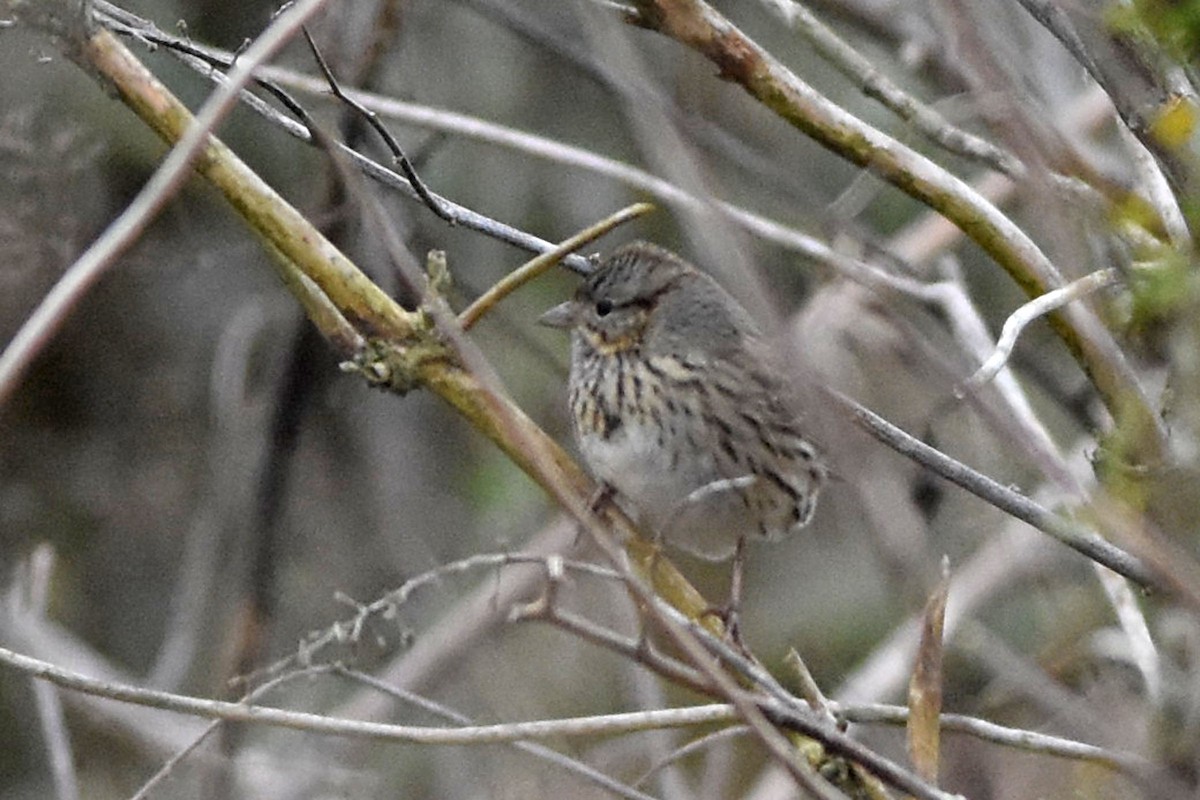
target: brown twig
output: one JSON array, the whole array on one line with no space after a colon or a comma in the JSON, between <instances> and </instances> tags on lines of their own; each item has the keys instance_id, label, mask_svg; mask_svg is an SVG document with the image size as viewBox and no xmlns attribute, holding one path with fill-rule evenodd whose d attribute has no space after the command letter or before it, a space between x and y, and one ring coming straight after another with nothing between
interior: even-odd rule
<instances>
[{"instance_id":1,"label":"brown twig","mask_svg":"<svg viewBox=\"0 0 1200 800\"><path fill-rule=\"evenodd\" d=\"M654 206L647 203L637 203L619 211L566 239L552 250L535 257L501 279L458 315L458 323L465 332L472 327L501 300L555 266L566 255L575 251L605 234L621 224L654 211Z\"/></svg>"}]
</instances>

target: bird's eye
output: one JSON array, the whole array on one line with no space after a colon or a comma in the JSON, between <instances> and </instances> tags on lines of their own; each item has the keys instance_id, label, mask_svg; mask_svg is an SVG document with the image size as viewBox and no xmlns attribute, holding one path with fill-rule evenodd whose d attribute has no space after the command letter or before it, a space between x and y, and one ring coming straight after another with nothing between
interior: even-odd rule
<instances>
[{"instance_id":1,"label":"bird's eye","mask_svg":"<svg viewBox=\"0 0 1200 800\"><path fill-rule=\"evenodd\" d=\"M607 316L613 309L613 302L607 299L601 299L596 302L595 308L597 316L602 317Z\"/></svg>"}]
</instances>

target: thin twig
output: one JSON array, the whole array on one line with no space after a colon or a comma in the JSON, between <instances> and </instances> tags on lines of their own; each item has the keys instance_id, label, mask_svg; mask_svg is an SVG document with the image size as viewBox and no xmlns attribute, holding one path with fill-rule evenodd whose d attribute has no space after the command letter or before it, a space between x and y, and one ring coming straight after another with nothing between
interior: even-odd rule
<instances>
[{"instance_id":1,"label":"thin twig","mask_svg":"<svg viewBox=\"0 0 1200 800\"><path fill-rule=\"evenodd\" d=\"M729 704L721 704L629 713L452 728L395 725L343 719L256 705L200 698L93 679L73 671L0 647L0 664L64 688L129 703L211 719L268 725L319 734L430 745L482 745L561 736L604 736L673 727L689 727L736 720L739 716Z\"/></svg>"},{"instance_id":2,"label":"thin twig","mask_svg":"<svg viewBox=\"0 0 1200 800\"><path fill-rule=\"evenodd\" d=\"M1159 708L1163 697L1162 659L1155 644L1145 615L1139 606L1132 587L1127 580L1096 565L1097 577L1116 616L1122 632L1130 659L1142 675L1145 693L1151 707Z\"/></svg>"},{"instance_id":3,"label":"thin twig","mask_svg":"<svg viewBox=\"0 0 1200 800\"><path fill-rule=\"evenodd\" d=\"M693 195L678 186L637 167L571 145L467 115L408 102L359 90L348 90L344 93L366 108L395 121L481 141L601 175L683 210L714 208L754 235L838 270L839 258L835 251L820 239L731 203ZM161 45L210 80L221 80L210 66L227 66L232 55L227 51L206 47L164 33L147 21L113 7L102 0L96 2L108 15L101 18L118 33ZM441 198L442 205L456 213L455 223L532 252L543 252L553 245L481 215L456 206ZM325 80L268 64L259 71L259 85L278 96L295 114L295 100L287 100L279 85L318 95L328 93ZM242 96L251 109L292 136L312 144L307 129L277 112L252 94ZM360 170L392 189L410 190L409 184L398 175L354 151L346 153ZM568 266L578 273L588 270L586 259L567 257Z\"/></svg>"},{"instance_id":4,"label":"thin twig","mask_svg":"<svg viewBox=\"0 0 1200 800\"><path fill-rule=\"evenodd\" d=\"M1011 177L1020 178L1025 172L1025 167L1014 155L978 136L951 124L940 114L902 89L866 58L821 21L803 4L794 0L762 0L763 4L787 24L803 34L824 58L844 75L857 83L864 94L877 100L902 119L910 123L922 134L948 151L980 162Z\"/></svg>"},{"instance_id":5,"label":"thin twig","mask_svg":"<svg viewBox=\"0 0 1200 800\"><path fill-rule=\"evenodd\" d=\"M1114 268L1093 272L1062 287L1046 293L1022 305L1007 318L994 350L981 366L964 384L957 394L961 397L965 392L974 391L993 379L1006 366L1021 333L1032 322L1065 305L1099 290L1113 285L1120 280L1120 273Z\"/></svg>"},{"instance_id":6,"label":"thin twig","mask_svg":"<svg viewBox=\"0 0 1200 800\"><path fill-rule=\"evenodd\" d=\"M54 787L56 800L76 800L80 797L78 777L61 698L57 688L41 681L32 680L38 719L45 743ZM54 565L54 550L47 544L40 544L26 561L27 573L28 613L38 619L45 619Z\"/></svg>"},{"instance_id":7,"label":"thin twig","mask_svg":"<svg viewBox=\"0 0 1200 800\"><path fill-rule=\"evenodd\" d=\"M1097 763L1125 773L1143 776L1154 769L1153 763L1135 754L1111 750L1065 738L1028 730L1008 727L979 718L945 712L938 718L942 731L955 731L986 741L1036 753ZM880 723L894 725L906 725L910 715L909 709L902 706L879 704L835 704L834 708L837 714L848 722L862 724Z\"/></svg>"},{"instance_id":8,"label":"thin twig","mask_svg":"<svg viewBox=\"0 0 1200 800\"><path fill-rule=\"evenodd\" d=\"M714 694L713 685L693 668L658 652L643 639L634 639L622 636L585 618L555 607L542 598L533 603L515 607L509 617L512 622L539 621L548 623L567 631L583 640L612 651L644 666L675 685L689 688L696 692L708 695Z\"/></svg>"},{"instance_id":9,"label":"thin twig","mask_svg":"<svg viewBox=\"0 0 1200 800\"><path fill-rule=\"evenodd\" d=\"M749 728L745 726L733 726L709 733L679 747L652 765L633 782L633 786L642 786L651 780L655 775L673 764L694 753L712 746L728 739L749 734Z\"/></svg>"},{"instance_id":10,"label":"thin twig","mask_svg":"<svg viewBox=\"0 0 1200 800\"><path fill-rule=\"evenodd\" d=\"M902 454L1009 514L1029 524L1098 563L1146 588L1153 588L1170 593L1170 588L1138 558L1116 547L1089 529L1050 511L1032 500L953 459L899 429L850 398L834 390L826 389L825 394L850 413L857 424L877 439Z\"/></svg>"},{"instance_id":11,"label":"thin twig","mask_svg":"<svg viewBox=\"0 0 1200 800\"><path fill-rule=\"evenodd\" d=\"M1182 198L1194 193L1195 167L1185 155L1185 148L1173 149L1167 140L1156 134L1154 117L1165 112L1171 103L1186 96L1172 92L1168 74L1142 46L1140 39L1152 39L1138 23L1132 23L1137 32L1116 30L1105 18L1089 9L1047 0L1018 0L1019 4L1040 24L1050 32L1106 93L1126 129L1142 143L1158 160L1158 169ZM1194 106L1194 97L1187 101Z\"/></svg>"},{"instance_id":12,"label":"thin twig","mask_svg":"<svg viewBox=\"0 0 1200 800\"><path fill-rule=\"evenodd\" d=\"M543 599L517 611L517 619L541 619L562 627L594 643L629 657L664 675L682 671L673 681L685 678L682 683L705 695L727 697L732 693L742 703L751 703L775 725L804 734L820 742L830 751L859 764L876 777L916 797L941 800L950 800L957 797L931 786L912 773L850 738L816 714L802 701L789 694L770 676L741 654L692 621L680 619L678 612L654 596L646 599L660 615L659 623L679 626L705 646L719 652L722 660L734 665L766 692L768 696L713 685L713 670L705 670L705 680L690 676L691 670L651 651L644 640L629 640L589 621L554 607ZM792 775L817 796L825 796L827 787L798 764L799 776ZM727 681L728 677L722 672L716 673Z\"/></svg>"},{"instance_id":13,"label":"thin twig","mask_svg":"<svg viewBox=\"0 0 1200 800\"><path fill-rule=\"evenodd\" d=\"M464 331L469 330L493 307L510 294L555 266L566 255L575 251L605 234L621 224L654 211L654 206L647 203L637 203L619 211L566 239L553 249L534 258L501 279L458 315L458 323Z\"/></svg>"},{"instance_id":14,"label":"thin twig","mask_svg":"<svg viewBox=\"0 0 1200 800\"><path fill-rule=\"evenodd\" d=\"M235 679L235 683L244 683L275 675L297 663L309 664L327 648L337 643L358 641L371 618L392 619L416 592L442 583L447 578L479 570L499 569L511 565L532 565L547 568L547 556L505 553L475 555L439 566L414 576L395 589L366 604L356 604L356 613L348 619L338 621L320 632L310 633L300 645L298 651L252 673ZM583 562L564 559L563 566L577 573L612 580L621 580L610 570Z\"/></svg>"},{"instance_id":15,"label":"thin twig","mask_svg":"<svg viewBox=\"0 0 1200 800\"><path fill-rule=\"evenodd\" d=\"M417 173L395 138L379 119L378 115L345 94L306 26L303 33L318 66L329 85L331 92L340 100L367 121L371 128L375 130L384 142L392 156L393 160L399 167L419 198L435 215L453 225L455 218L440 199L433 195Z\"/></svg>"},{"instance_id":16,"label":"thin twig","mask_svg":"<svg viewBox=\"0 0 1200 800\"><path fill-rule=\"evenodd\" d=\"M800 684L799 688L800 696L809 703L813 710L825 717L828 722L836 724L837 720L829 700L821 690L814 677L798 651L794 648L790 648L784 657L784 664L792 670Z\"/></svg>"}]
</instances>

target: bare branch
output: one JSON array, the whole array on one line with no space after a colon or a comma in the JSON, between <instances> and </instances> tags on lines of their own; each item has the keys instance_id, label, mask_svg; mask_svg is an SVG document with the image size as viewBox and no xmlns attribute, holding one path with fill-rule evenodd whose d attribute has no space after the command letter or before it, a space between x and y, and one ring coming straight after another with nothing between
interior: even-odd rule
<instances>
[{"instance_id":1,"label":"bare branch","mask_svg":"<svg viewBox=\"0 0 1200 800\"><path fill-rule=\"evenodd\" d=\"M395 138L380 121L377 115L352 99L345 94L306 26L303 31L306 40L322 74L325 78L333 94L367 122L383 140L393 158L419 199L437 216L447 222L453 224L455 220L454 216L438 197L434 196L417 173Z\"/></svg>"},{"instance_id":2,"label":"bare branch","mask_svg":"<svg viewBox=\"0 0 1200 800\"><path fill-rule=\"evenodd\" d=\"M1073 740L1032 731L1004 726L985 720L960 714L944 713L938 718L941 730L958 732L983 740L1035 753L1094 762L1136 776L1144 776L1155 768L1152 762L1135 754L1111 750ZM909 710L901 706L878 704L835 704L834 708L841 717L850 722L863 724L880 723L895 725L906 725L909 718Z\"/></svg>"},{"instance_id":3,"label":"bare branch","mask_svg":"<svg viewBox=\"0 0 1200 800\"><path fill-rule=\"evenodd\" d=\"M146 800L154 789L164 780L189 756L224 725L227 720L215 719L189 744L170 757L139 789L129 800ZM240 703L251 703L257 701L275 689L300 677L309 677L331 669L319 667L310 667L277 676L244 695L241 699Z\"/></svg>"},{"instance_id":4,"label":"bare branch","mask_svg":"<svg viewBox=\"0 0 1200 800\"><path fill-rule=\"evenodd\" d=\"M984 139L951 124L936 111L903 90L867 59L822 22L802 3L792 0L762 0L763 4L780 19L803 35L825 59L847 77L855 82L864 94L877 100L902 119L910 123L922 134L948 151L982 163L1013 178L1020 178L1025 172L1025 166L1012 154Z\"/></svg>"},{"instance_id":5,"label":"bare branch","mask_svg":"<svg viewBox=\"0 0 1200 800\"><path fill-rule=\"evenodd\" d=\"M1166 178L1180 194L1185 195L1195 191L1196 171L1183 147L1176 153L1154 130L1155 122L1178 99L1194 107L1195 97L1176 96L1162 64L1154 63L1160 54L1150 53L1137 42L1135 37L1117 30L1104 15L1089 7L1058 3L1054 0L1017 0L1034 19L1051 33L1105 91L1127 129L1156 157Z\"/></svg>"},{"instance_id":6,"label":"bare branch","mask_svg":"<svg viewBox=\"0 0 1200 800\"><path fill-rule=\"evenodd\" d=\"M994 378L1007 363L1021 333L1032 322L1065 305L1116 283L1121 279L1117 269L1104 269L1090 274L1032 300L1020 307L1010 315L1003 325L1001 334L992 353L981 366L965 383L960 392L974 391Z\"/></svg>"},{"instance_id":7,"label":"bare branch","mask_svg":"<svg viewBox=\"0 0 1200 800\"><path fill-rule=\"evenodd\" d=\"M164 33L148 22L102 0L96 0L101 20L118 33L165 46L208 79L220 84L226 80L213 66L226 67L233 63L235 54L202 46ZM545 252L553 247L551 243L462 206L426 189L426 193L443 213L450 215L452 223L482 233L530 252ZM421 201L420 195L408 179L338 142L335 147L371 179ZM320 146L307 123L301 123L284 116L256 97L247 93L242 98L252 109L293 136L307 143ZM308 116L299 105L268 79L259 78L258 84L270 92L302 119ZM306 90L319 94L327 93L328 81L307 77ZM569 268L581 272L588 270L587 260L572 254L563 260ZM346 96L360 103L363 95L357 92L345 92Z\"/></svg>"},{"instance_id":8,"label":"bare branch","mask_svg":"<svg viewBox=\"0 0 1200 800\"><path fill-rule=\"evenodd\" d=\"M469 307L459 314L458 323L464 331L468 330L493 307L510 294L555 266L564 256L577 250L625 222L647 214L655 209L650 204L638 203L621 210L565 240L553 249L536 257L507 275L473 302Z\"/></svg>"},{"instance_id":9,"label":"bare branch","mask_svg":"<svg viewBox=\"0 0 1200 800\"><path fill-rule=\"evenodd\" d=\"M0 664L64 688L124 702L218 720L263 724L319 734L433 745L474 745L504 743L557 736L583 736L610 735L670 727L685 727L731 721L737 718L733 709L725 704L565 719L450 728L392 725L341 719L268 707L200 698L91 679L78 673L0 647Z\"/></svg>"},{"instance_id":10,"label":"bare branch","mask_svg":"<svg viewBox=\"0 0 1200 800\"><path fill-rule=\"evenodd\" d=\"M45 743L57 800L76 800L80 797L78 777L61 699L57 688L41 681L33 680L33 687L38 719ZM46 615L50 584L54 566L54 551L48 544L42 544L35 549L26 562L27 571L28 612L38 618L42 618Z\"/></svg>"},{"instance_id":11,"label":"bare branch","mask_svg":"<svg viewBox=\"0 0 1200 800\"><path fill-rule=\"evenodd\" d=\"M937 474L1097 562L1145 587L1170 592L1169 585L1165 583L1140 560L1113 545L1094 532L1044 508L1032 500L967 467L897 428L843 394L827 389L825 394L850 413L856 424L899 453L921 464Z\"/></svg>"},{"instance_id":12,"label":"bare branch","mask_svg":"<svg viewBox=\"0 0 1200 800\"><path fill-rule=\"evenodd\" d=\"M271 677L296 664L308 665L327 648L336 643L359 641L367 625L373 618L392 619L416 592L439 585L448 578L480 570L498 570L510 565L529 565L547 569L550 556L502 553L490 554L479 554L442 565L414 576L397 588L366 604L353 603L357 611L351 618L337 622L322 631L312 633L301 643L298 652L285 657L251 674L236 679L240 683ZM610 580L621 580L616 573L599 566L571 560L560 560L561 565L578 573Z\"/></svg>"}]
</instances>

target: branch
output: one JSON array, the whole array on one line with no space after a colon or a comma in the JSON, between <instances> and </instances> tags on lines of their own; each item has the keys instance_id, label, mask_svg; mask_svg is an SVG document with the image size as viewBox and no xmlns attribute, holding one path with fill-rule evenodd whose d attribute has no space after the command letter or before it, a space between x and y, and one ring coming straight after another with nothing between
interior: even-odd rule
<instances>
[{"instance_id":1,"label":"branch","mask_svg":"<svg viewBox=\"0 0 1200 800\"><path fill-rule=\"evenodd\" d=\"M536 257L504 277L476 300L458 316L458 322L463 331L469 330L495 305L522 286L551 269L566 256L607 233L617 226L653 211L655 207L646 203L638 203L621 210L565 240L553 249Z\"/></svg>"},{"instance_id":2,"label":"branch","mask_svg":"<svg viewBox=\"0 0 1200 800\"><path fill-rule=\"evenodd\" d=\"M1144 777L1154 769L1153 762L1132 753L1115 751L1076 741L1033 731L1008 727L982 719L959 714L944 713L939 716L940 730L959 732L981 740L1040 754L1092 762L1137 777ZM910 715L909 709L899 706L880 704L834 704L834 710L842 718L851 723L883 723L893 725L906 725Z\"/></svg>"},{"instance_id":3,"label":"branch","mask_svg":"<svg viewBox=\"0 0 1200 800\"><path fill-rule=\"evenodd\" d=\"M1017 0L1029 15L1051 33L1107 94L1127 130L1156 157L1164 175L1181 197L1195 194L1197 176L1193 158L1189 158L1186 145L1174 149L1155 129L1156 124L1169 113L1173 103L1186 103L1190 116L1195 114L1195 97L1175 93L1161 61L1161 53L1152 53L1131 33L1121 31L1111 18L1090 7L1059 3L1052 0ZM1125 26L1129 25L1137 12L1131 10L1124 18ZM1135 24L1140 34L1146 34L1139 24Z\"/></svg>"},{"instance_id":4,"label":"branch","mask_svg":"<svg viewBox=\"0 0 1200 800\"><path fill-rule=\"evenodd\" d=\"M1098 563L1144 587L1172 593L1169 585L1139 559L1113 545L1092 531L1048 510L1027 497L975 471L904 432L848 397L834 390L826 389L825 394L850 414L854 422L873 436L898 452L1009 514L1029 524Z\"/></svg>"},{"instance_id":5,"label":"branch","mask_svg":"<svg viewBox=\"0 0 1200 800\"><path fill-rule=\"evenodd\" d=\"M171 756L139 789L129 800L146 800L154 789L185 759L224 725L225 719L215 719L190 743ZM310 677L316 673L330 670L323 668L307 668L278 676L256 688L242 697L240 702L245 703L257 700L282 685L298 677Z\"/></svg>"},{"instance_id":6,"label":"branch","mask_svg":"<svg viewBox=\"0 0 1200 800\"><path fill-rule=\"evenodd\" d=\"M344 94L369 111L402 123L452 134L529 154L555 163L579 168L604 176L675 207L690 210L717 208L721 213L756 236L838 269L838 257L828 245L812 236L731 203L695 196L674 184L624 162L602 156L588 150L470 116L358 90L345 90ZM220 81L220 74L211 70L213 65L224 66L231 62L233 53L200 45L160 31L150 23L100 0L101 19L116 32L164 47L207 78ZM532 252L545 252L553 245L477 214L478 219L459 216L457 223ZM319 96L326 94L327 81L270 64L259 71L261 85L275 84ZM246 94L242 97L251 109L292 136L314 145L305 126L280 114L255 95ZM352 150L344 153L369 177L389 187L409 191L409 185L400 176ZM568 260L573 271L587 271L586 260Z\"/></svg>"},{"instance_id":7,"label":"branch","mask_svg":"<svg viewBox=\"0 0 1200 800\"><path fill-rule=\"evenodd\" d=\"M67 689L123 702L211 719L268 725L319 734L430 745L482 745L561 736L576 737L620 734L671 727L689 727L737 720L737 713L728 705L722 704L608 715L452 728L395 725L343 719L256 705L206 699L92 679L78 673L0 647L0 664Z\"/></svg>"},{"instance_id":8,"label":"branch","mask_svg":"<svg viewBox=\"0 0 1200 800\"><path fill-rule=\"evenodd\" d=\"M1007 363L1020 335L1029 324L1043 316L1074 301L1118 282L1120 275L1116 269L1106 269L1091 273L1058 289L1053 290L1021 306L1007 318L993 352L966 382L963 391L973 391L992 380Z\"/></svg>"},{"instance_id":9,"label":"branch","mask_svg":"<svg viewBox=\"0 0 1200 800\"><path fill-rule=\"evenodd\" d=\"M501 569L506 566L519 565L539 566L548 571L548 556L527 554L495 553L491 554L478 554L439 566L409 578L399 587L366 604L354 604L357 612L348 619L342 620L317 633L310 634L300 645L297 652L263 668L252 674L238 678L238 682L247 682L275 675L297 664L308 665L328 647L339 642L358 642L370 618L392 619L416 592L440 584L450 577L480 570ZM587 563L562 559L562 566L575 572L611 580L620 580L620 576L610 570Z\"/></svg>"},{"instance_id":10,"label":"branch","mask_svg":"<svg viewBox=\"0 0 1200 800\"><path fill-rule=\"evenodd\" d=\"M863 94L877 100L903 120L913 125L916 130L949 152L980 162L1010 177L1019 178L1025 174L1025 167L1017 157L986 140L951 124L939 113L903 90L867 59L816 17L807 7L795 0L762 0L763 4L786 24L798 31L809 41L821 56L848 78L856 82Z\"/></svg>"},{"instance_id":11,"label":"branch","mask_svg":"<svg viewBox=\"0 0 1200 800\"><path fill-rule=\"evenodd\" d=\"M674 625L687 627L687 631L719 655L722 660L732 664L763 691L754 695L737 688L732 694L743 704L750 703L774 724L816 740L830 752L852 761L880 779L914 796L928 800L950 800L954 797L924 782L917 776L844 734L827 716L816 713L802 701L786 692L772 677L749 659L688 620L679 619L677 611L655 599L652 606L663 615L661 619ZM730 693L724 687L701 681L671 659L654 653L644 642L627 639L587 620L556 608L551 594L519 611L517 619L542 619L580 636L586 640L630 658L663 675L706 695L727 697ZM712 672L705 669L705 676L712 679ZM816 793L823 791L821 787L812 789Z\"/></svg>"}]
</instances>

